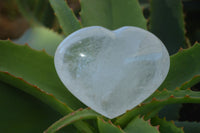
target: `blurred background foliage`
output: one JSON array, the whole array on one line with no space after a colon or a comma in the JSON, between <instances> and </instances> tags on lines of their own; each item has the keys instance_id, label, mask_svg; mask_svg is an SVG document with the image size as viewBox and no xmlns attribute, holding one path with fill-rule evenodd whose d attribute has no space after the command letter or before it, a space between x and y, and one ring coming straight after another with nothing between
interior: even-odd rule
<instances>
[{"instance_id":1,"label":"blurred background foliage","mask_svg":"<svg viewBox=\"0 0 200 133\"><path fill-rule=\"evenodd\" d=\"M5 39L9 38L11 39L15 39L21 36L30 25L28 24L38 25L42 24L43 25L58 32L62 32L59 26L58 22L50 5L48 1L49 0L33 0L25 1L25 2L30 4L29 8L27 5L28 10L31 10L24 16L29 16L29 18L28 19L24 18L22 14L21 15L16 0L0 0L0 39ZM199 26L200 20L200 1L198 0L182 0L183 4L184 14L185 23L186 27L186 34L190 41L190 44L194 44L195 41L200 41L200 24ZM67 1L69 5L73 10L78 19L79 17L80 19L79 13L81 10L79 0L67 0ZM149 19L150 13L150 9L149 0L139 0L141 7L143 8L143 12L146 19ZM42 12L41 14L41 10L43 10ZM20 10L22 9L21 7ZM26 21L28 20L29 22Z\"/></svg>"}]
</instances>

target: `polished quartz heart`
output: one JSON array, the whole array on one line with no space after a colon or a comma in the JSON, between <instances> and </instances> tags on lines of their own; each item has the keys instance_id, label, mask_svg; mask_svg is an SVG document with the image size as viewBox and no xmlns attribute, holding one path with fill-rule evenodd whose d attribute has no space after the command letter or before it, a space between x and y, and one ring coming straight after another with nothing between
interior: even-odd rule
<instances>
[{"instance_id":1,"label":"polished quartz heart","mask_svg":"<svg viewBox=\"0 0 200 133\"><path fill-rule=\"evenodd\" d=\"M114 118L120 115L138 105L153 93L161 84L164 80L168 72L170 64L169 54L161 41L151 33L145 30L135 27L123 27L114 31L111 31L99 26L92 26L77 31L68 36L58 47L55 56L55 66L58 74L61 80L71 93L77 97L78 99L97 112L109 118Z\"/></svg>"}]
</instances>

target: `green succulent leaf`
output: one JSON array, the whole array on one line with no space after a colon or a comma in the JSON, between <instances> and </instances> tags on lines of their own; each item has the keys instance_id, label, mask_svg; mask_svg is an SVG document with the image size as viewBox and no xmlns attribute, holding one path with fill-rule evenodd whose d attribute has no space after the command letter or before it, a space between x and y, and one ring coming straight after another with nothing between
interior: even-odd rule
<instances>
[{"instance_id":1,"label":"green succulent leaf","mask_svg":"<svg viewBox=\"0 0 200 133\"><path fill-rule=\"evenodd\" d=\"M52 27L55 17L54 17L52 8L51 8L49 3L48 0L18 0L16 1L19 9L22 14L32 26L36 26L44 24L43 25L45 26Z\"/></svg>"},{"instance_id":2,"label":"green succulent leaf","mask_svg":"<svg viewBox=\"0 0 200 133\"><path fill-rule=\"evenodd\" d=\"M181 89L186 89L192 87L192 86L200 81L199 74L200 76L200 64L199 60L200 56L200 44L198 43L197 42L194 46L188 49L182 49L176 54L171 56L170 59L170 69L168 74L165 80L159 88L159 90L163 90L161 89L165 88L169 90L172 90L178 87L181 87ZM181 86L182 84L182 88Z\"/></svg>"},{"instance_id":3,"label":"green succulent leaf","mask_svg":"<svg viewBox=\"0 0 200 133\"><path fill-rule=\"evenodd\" d=\"M127 133L159 133L158 128L159 127L153 127L150 122L151 121L145 121L143 118L137 117L133 119L127 126L128 127L125 127L124 131Z\"/></svg>"},{"instance_id":4,"label":"green succulent leaf","mask_svg":"<svg viewBox=\"0 0 200 133\"><path fill-rule=\"evenodd\" d=\"M13 41L16 43L21 44L27 44L34 49L40 50L44 50L43 49L49 54L53 57L56 50L56 49L59 44L64 38L64 37L49 29L44 27L34 27L29 29L18 39Z\"/></svg>"},{"instance_id":5,"label":"green succulent leaf","mask_svg":"<svg viewBox=\"0 0 200 133\"><path fill-rule=\"evenodd\" d=\"M92 26L96 25L105 27L112 30L116 29L123 26L135 26L140 27L144 29L146 29L146 21L143 15L142 10L137 0L90 0L81 0L81 20L84 27L88 26Z\"/></svg>"},{"instance_id":6,"label":"green succulent leaf","mask_svg":"<svg viewBox=\"0 0 200 133\"><path fill-rule=\"evenodd\" d=\"M16 78L23 79L27 84L31 84L32 86L36 86L36 88L39 88L43 91L49 94L53 94L57 99L65 103L71 107L73 109L77 109L81 107L84 107L66 88L61 82L57 75L56 71L54 67L54 62L52 57L41 51L37 51L30 48L29 46L25 45L17 45L9 41L0 41L0 67L1 75L6 73L5 72L11 73L10 74L10 75L14 75ZM9 84L14 86L17 84L12 81L13 76L10 76L10 81L9 79L9 74L7 74L7 78L5 81L5 78L0 78L0 80L3 80ZM19 86L15 86L20 89L21 87Z\"/></svg>"},{"instance_id":7,"label":"green succulent leaf","mask_svg":"<svg viewBox=\"0 0 200 133\"><path fill-rule=\"evenodd\" d=\"M162 107L162 105L161 107L155 108L155 109L151 111L146 114L144 114L143 118L144 116L144 120L148 120L158 115L159 111L164 108ZM168 106L168 105L167 104L167 106ZM165 107L165 106L164 105L164 107Z\"/></svg>"},{"instance_id":8,"label":"green succulent leaf","mask_svg":"<svg viewBox=\"0 0 200 133\"><path fill-rule=\"evenodd\" d=\"M73 111L71 108L64 103L59 100L53 96L53 95L46 92L39 88L35 85L29 83L20 77L16 77L8 72L0 71L0 79L1 81L6 83L25 92L32 95L37 98L39 99L50 106L54 109L58 111L59 113L64 114L64 115L69 113Z\"/></svg>"},{"instance_id":9,"label":"green succulent leaf","mask_svg":"<svg viewBox=\"0 0 200 133\"><path fill-rule=\"evenodd\" d=\"M132 119L139 115L143 115L147 114L152 111L163 106L171 104L184 103L200 103L200 92L196 92L189 90L174 90L172 91L165 90L161 91L157 91L147 99L141 104L131 110L127 112L116 120L114 123L123 127L127 125L131 120Z\"/></svg>"},{"instance_id":10,"label":"green succulent leaf","mask_svg":"<svg viewBox=\"0 0 200 133\"><path fill-rule=\"evenodd\" d=\"M192 78L192 79L187 81L183 84L180 86L180 89L184 90L188 88L190 88L194 85L198 83L199 83L200 79L200 74L196 75Z\"/></svg>"},{"instance_id":11,"label":"green succulent leaf","mask_svg":"<svg viewBox=\"0 0 200 133\"><path fill-rule=\"evenodd\" d=\"M39 21L37 20L32 11L31 11L35 4L36 3L32 0L27 1L25 0L18 0L16 1L18 5L18 7L23 16L27 19L30 24L35 25L41 25Z\"/></svg>"},{"instance_id":12,"label":"green succulent leaf","mask_svg":"<svg viewBox=\"0 0 200 133\"><path fill-rule=\"evenodd\" d=\"M176 127L173 121L166 121L165 119L161 119L157 117L155 117L151 119L151 124L155 126L158 125L159 125L159 129L160 133L184 133L183 129Z\"/></svg>"},{"instance_id":13,"label":"green succulent leaf","mask_svg":"<svg viewBox=\"0 0 200 133\"><path fill-rule=\"evenodd\" d=\"M50 28L54 28L56 26L55 23L56 21L57 23L57 20L54 14L54 12L49 2L49 0L37 0L44 5L42 6L44 7L42 7L38 5L37 4L38 8L37 7L38 11L37 13L40 14L40 18L39 19L42 24L43 22L43 25ZM43 3L41 2L44 1ZM44 10L41 10L42 9Z\"/></svg>"},{"instance_id":14,"label":"green succulent leaf","mask_svg":"<svg viewBox=\"0 0 200 133\"><path fill-rule=\"evenodd\" d=\"M0 108L1 106L0 113L0 119L1 117L0 125L0 129L2 133L36 133L43 132L45 129L47 127L53 122L61 117L61 115L57 112L37 99L18 89L1 82L0 83Z\"/></svg>"},{"instance_id":15,"label":"green succulent leaf","mask_svg":"<svg viewBox=\"0 0 200 133\"><path fill-rule=\"evenodd\" d=\"M76 111L71 113L57 121L50 126L44 133L53 133L59 130L64 127L69 125L76 121L87 119L94 119L98 116L100 116L99 114L90 109L80 109Z\"/></svg>"},{"instance_id":16,"label":"green succulent leaf","mask_svg":"<svg viewBox=\"0 0 200 133\"><path fill-rule=\"evenodd\" d=\"M125 133L121 128L116 126L109 120L109 122L107 122L103 119L98 117L97 121L98 123L99 133Z\"/></svg>"},{"instance_id":17,"label":"green succulent leaf","mask_svg":"<svg viewBox=\"0 0 200 133\"><path fill-rule=\"evenodd\" d=\"M199 133L200 131L200 123L199 122L195 122L181 121L175 121L175 125L178 127L182 127L185 133Z\"/></svg>"},{"instance_id":18,"label":"green succulent leaf","mask_svg":"<svg viewBox=\"0 0 200 133\"><path fill-rule=\"evenodd\" d=\"M26 45L17 45L9 41L0 41L0 80L8 84L24 91L36 97L50 106L62 114L65 115L73 111L72 109L77 109L81 107L86 107L71 94L61 82L58 77L55 70L52 57L41 51L37 51L32 49ZM88 131L87 125L81 121L74 124L79 130Z\"/></svg>"},{"instance_id":19,"label":"green succulent leaf","mask_svg":"<svg viewBox=\"0 0 200 133\"><path fill-rule=\"evenodd\" d=\"M66 36L75 31L81 28L80 22L79 21L76 17L71 9L64 0L49 0L50 3L55 12L55 14L57 17L63 31Z\"/></svg>"},{"instance_id":20,"label":"green succulent leaf","mask_svg":"<svg viewBox=\"0 0 200 133\"><path fill-rule=\"evenodd\" d=\"M182 5L181 0L151 0L150 6L151 5L150 9L151 13L150 18L150 31L160 38L161 40L166 46L170 54L173 54L177 52L180 47L186 48L186 44L185 34L184 21L183 9Z\"/></svg>"},{"instance_id":21,"label":"green succulent leaf","mask_svg":"<svg viewBox=\"0 0 200 133\"><path fill-rule=\"evenodd\" d=\"M171 56L170 61L170 69L166 79L165 80L159 88L159 90L163 90L161 89L166 88L169 90L172 90L178 87L183 90L191 87L200 81L200 64L199 60L200 56L199 50L200 52L200 47L199 43L196 43L192 48L183 50L184 49L180 49L180 51L176 54ZM171 119L176 120L179 116L179 110L181 105L175 104L177 105L170 105L163 108L159 114L162 116L164 116L165 115L167 120ZM172 111L173 109L173 113L171 113L170 109L170 107Z\"/></svg>"}]
</instances>

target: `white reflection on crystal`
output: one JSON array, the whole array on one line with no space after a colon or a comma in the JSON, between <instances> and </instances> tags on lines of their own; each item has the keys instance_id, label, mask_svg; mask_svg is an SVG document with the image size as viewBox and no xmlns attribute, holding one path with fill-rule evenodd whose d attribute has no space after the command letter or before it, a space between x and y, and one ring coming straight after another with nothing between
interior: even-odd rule
<instances>
[{"instance_id":1,"label":"white reflection on crystal","mask_svg":"<svg viewBox=\"0 0 200 133\"><path fill-rule=\"evenodd\" d=\"M78 54L82 57L86 57L86 55L82 53Z\"/></svg>"}]
</instances>

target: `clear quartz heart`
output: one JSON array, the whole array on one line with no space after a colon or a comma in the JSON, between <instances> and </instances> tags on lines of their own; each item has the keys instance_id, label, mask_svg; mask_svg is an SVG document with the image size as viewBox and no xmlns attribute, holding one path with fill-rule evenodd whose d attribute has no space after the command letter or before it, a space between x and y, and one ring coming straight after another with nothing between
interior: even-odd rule
<instances>
[{"instance_id":1,"label":"clear quartz heart","mask_svg":"<svg viewBox=\"0 0 200 133\"><path fill-rule=\"evenodd\" d=\"M56 50L55 59L54 58L56 70L61 80L71 93L77 97L78 99L97 112L109 118L114 118L126 112L139 104L152 94L161 84L164 80L169 70L170 62L169 55L163 43L153 34L145 30L135 27L128 26L112 31L106 29L98 26L93 26L91 27L84 28L73 33L63 40Z\"/></svg>"}]
</instances>

